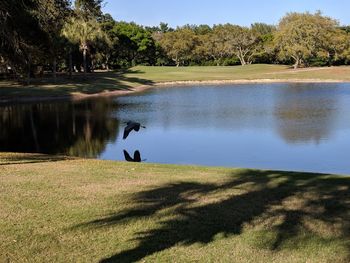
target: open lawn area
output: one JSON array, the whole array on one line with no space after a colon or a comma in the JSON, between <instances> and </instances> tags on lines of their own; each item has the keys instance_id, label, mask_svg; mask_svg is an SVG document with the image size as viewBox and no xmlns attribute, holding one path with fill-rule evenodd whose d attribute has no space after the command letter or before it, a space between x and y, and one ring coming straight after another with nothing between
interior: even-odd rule
<instances>
[{"instance_id":1,"label":"open lawn area","mask_svg":"<svg viewBox=\"0 0 350 263\"><path fill-rule=\"evenodd\" d=\"M42 79L33 79L31 85L27 86L20 85L12 81L0 81L0 101L24 99L29 98L53 98L61 97L68 98L85 94L97 94L104 93L105 95L111 92L116 95L138 90L137 88L144 85L149 86L164 82L183 81L202 81L225 80L252 80L263 81L270 80L291 81L296 80L325 81L345 81L350 82L350 66L314 68L308 68L295 70L283 65L271 65L258 64L253 65L226 67L153 67L139 66L125 70L109 72L98 72L89 74L85 80L81 74L76 75L71 79L64 76L59 77L54 84L52 78Z\"/></svg>"},{"instance_id":2,"label":"open lawn area","mask_svg":"<svg viewBox=\"0 0 350 263\"><path fill-rule=\"evenodd\" d=\"M10 154L0 153L0 262L174 262L350 262L350 178L341 176L272 171L129 163L25 154Z\"/></svg>"}]
</instances>

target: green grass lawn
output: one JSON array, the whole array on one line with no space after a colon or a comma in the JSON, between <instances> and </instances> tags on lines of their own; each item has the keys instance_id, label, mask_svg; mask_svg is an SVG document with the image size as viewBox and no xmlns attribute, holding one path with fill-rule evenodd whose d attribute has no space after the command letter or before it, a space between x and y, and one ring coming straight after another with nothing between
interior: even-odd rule
<instances>
[{"instance_id":1,"label":"green grass lawn","mask_svg":"<svg viewBox=\"0 0 350 263\"><path fill-rule=\"evenodd\" d=\"M198 81L221 80L248 80L271 79L292 80L301 79L337 80L350 82L350 66L315 68L311 68L295 70L283 65L269 65L259 64L245 66L221 67L154 67L138 66L128 70L111 72L99 72L88 75L87 79L83 79L81 74L75 75L72 79L62 76L57 79L56 83L53 83L53 79L34 79L31 86L23 86L11 81L0 81L0 100L34 97L34 98L41 97L66 97L68 98L77 94L97 94L102 92L119 91L132 91L136 87L142 85L152 85L160 82L193 80Z\"/></svg>"},{"instance_id":2,"label":"green grass lawn","mask_svg":"<svg viewBox=\"0 0 350 263\"><path fill-rule=\"evenodd\" d=\"M0 262L174 262L350 262L350 178L339 176L288 172L146 164L140 164L36 155L0 153Z\"/></svg>"}]
</instances>

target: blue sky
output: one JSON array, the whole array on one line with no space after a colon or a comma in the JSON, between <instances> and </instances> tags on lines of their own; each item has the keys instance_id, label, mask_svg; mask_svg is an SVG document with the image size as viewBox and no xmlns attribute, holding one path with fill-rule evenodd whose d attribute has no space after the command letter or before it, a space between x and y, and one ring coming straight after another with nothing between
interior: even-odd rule
<instances>
[{"instance_id":1,"label":"blue sky","mask_svg":"<svg viewBox=\"0 0 350 263\"><path fill-rule=\"evenodd\" d=\"M286 13L290 11L296 11L300 12L307 11L314 12L317 10L321 10L323 14L330 16L338 20L342 25L346 25L350 24L350 0L105 0L106 4L103 11L109 13L117 20L121 20L129 22L133 21L140 24L150 26L157 25L161 22L166 22L173 27L186 24L207 24L211 25L221 23L230 23L242 25L249 25L254 22L263 22L273 24L277 24L280 18Z\"/></svg>"}]
</instances>

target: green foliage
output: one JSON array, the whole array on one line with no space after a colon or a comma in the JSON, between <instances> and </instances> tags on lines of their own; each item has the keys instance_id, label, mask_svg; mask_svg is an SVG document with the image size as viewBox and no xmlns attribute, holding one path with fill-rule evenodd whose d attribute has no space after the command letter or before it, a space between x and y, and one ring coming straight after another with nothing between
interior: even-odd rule
<instances>
[{"instance_id":1,"label":"green foliage","mask_svg":"<svg viewBox=\"0 0 350 263\"><path fill-rule=\"evenodd\" d=\"M67 0L38 0L39 6L36 16L38 17L39 23L42 29L44 30L48 37L48 59L52 61L53 71L54 77L56 77L57 58L62 58L65 54L64 46L65 47L67 43L60 33L66 20L67 20L70 14L70 2Z\"/></svg>"},{"instance_id":2,"label":"green foliage","mask_svg":"<svg viewBox=\"0 0 350 263\"><path fill-rule=\"evenodd\" d=\"M79 71L83 63L85 72L95 67L105 69L127 67L138 65L229 65L259 63L294 63L294 67L320 65L335 65L348 64L350 60L350 26L339 26L336 20L325 16L320 13L289 13L282 18L278 26L261 23L253 23L249 28L231 24L207 25L187 25L173 29L166 23L151 27L144 27L135 23L117 22L108 14L102 13L103 0L3 0L0 5L0 72L7 71L8 65L17 72L33 76L36 66L52 70L55 76L57 64L59 70L67 70L72 64ZM83 56L77 53L79 49L83 52Z\"/></svg>"},{"instance_id":3,"label":"green foliage","mask_svg":"<svg viewBox=\"0 0 350 263\"><path fill-rule=\"evenodd\" d=\"M316 58L321 59L326 59L331 61L333 57L344 51L347 47L342 47L341 43L346 42L346 37L344 33L337 30L338 23L331 18L323 16L318 11L316 14L304 13L289 13L280 21L276 35L276 45L281 59L287 59L291 58L295 61L294 66L296 68L302 65L308 65L310 61Z\"/></svg>"},{"instance_id":4,"label":"green foliage","mask_svg":"<svg viewBox=\"0 0 350 263\"><path fill-rule=\"evenodd\" d=\"M120 22L113 24L113 26L108 32L114 39L118 39L118 41L114 41L113 46L113 55L112 60L115 65L124 66L130 66L138 64L154 65L156 60L156 45L151 32L140 26L134 23Z\"/></svg>"},{"instance_id":5,"label":"green foliage","mask_svg":"<svg viewBox=\"0 0 350 263\"><path fill-rule=\"evenodd\" d=\"M194 31L187 27L183 27L185 28L180 28L173 32L168 32L163 35L160 40L160 44L162 48L166 51L167 55L175 62L176 66L185 65L191 58L192 53L196 46L198 41L197 37L194 32Z\"/></svg>"},{"instance_id":6,"label":"green foliage","mask_svg":"<svg viewBox=\"0 0 350 263\"><path fill-rule=\"evenodd\" d=\"M71 43L75 44L79 44L80 49L83 53L84 63L84 72L87 73L87 64L86 60L87 52L90 51L94 44L101 41L109 45L110 41L106 33L102 29L101 25L95 19L91 18L87 20L83 18L79 17L71 17L64 26L62 31L62 35L66 37Z\"/></svg>"},{"instance_id":7,"label":"green foliage","mask_svg":"<svg viewBox=\"0 0 350 263\"><path fill-rule=\"evenodd\" d=\"M81 16L86 17L84 18L93 17L100 17L102 16L102 12L101 7L102 9L103 0L76 0L74 1L75 9L76 13L77 13Z\"/></svg>"},{"instance_id":8,"label":"green foliage","mask_svg":"<svg viewBox=\"0 0 350 263\"><path fill-rule=\"evenodd\" d=\"M256 52L257 45L259 40L256 35L254 35L252 30L249 28L228 24L223 25L218 25L214 27L213 32L214 34L212 35L213 39L214 53L221 59L225 57L231 57L236 56L240 61L242 65L248 64L252 64L252 59Z\"/></svg>"},{"instance_id":9,"label":"green foliage","mask_svg":"<svg viewBox=\"0 0 350 263\"><path fill-rule=\"evenodd\" d=\"M273 25L271 25L263 23L253 23L251 26L252 33L255 35L260 36L269 35L273 34L276 30L276 27Z\"/></svg>"},{"instance_id":10,"label":"green foliage","mask_svg":"<svg viewBox=\"0 0 350 263\"><path fill-rule=\"evenodd\" d=\"M78 17L71 17L66 23L63 28L62 33L66 38L70 41L75 44L79 44L82 50L89 47L89 45L95 41L100 39L107 38L106 34L102 30L101 26L97 21L93 19L87 20L87 21Z\"/></svg>"},{"instance_id":11,"label":"green foliage","mask_svg":"<svg viewBox=\"0 0 350 263\"><path fill-rule=\"evenodd\" d=\"M5 61L5 63L17 69L17 71L22 72L25 70L30 70L30 64L40 59L44 54L47 47L48 38L41 26L35 14L35 12L39 10L39 5L37 1L33 0L6 0L1 3L0 8L0 58Z\"/></svg>"}]
</instances>

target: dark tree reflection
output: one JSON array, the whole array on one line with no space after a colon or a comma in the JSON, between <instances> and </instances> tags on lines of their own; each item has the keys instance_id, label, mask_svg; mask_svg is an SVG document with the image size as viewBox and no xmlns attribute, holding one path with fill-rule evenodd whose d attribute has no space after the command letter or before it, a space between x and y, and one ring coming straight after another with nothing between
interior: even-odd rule
<instances>
[{"instance_id":1,"label":"dark tree reflection","mask_svg":"<svg viewBox=\"0 0 350 263\"><path fill-rule=\"evenodd\" d=\"M112 100L100 99L102 100L88 100L81 102L71 103L41 103L17 105L13 105L0 107L0 151L25 152L37 152L51 154L66 154L75 156L92 157L98 156L105 148L108 141L116 139L118 132L119 121L111 116L112 111L118 107Z\"/></svg>"},{"instance_id":2,"label":"dark tree reflection","mask_svg":"<svg viewBox=\"0 0 350 263\"><path fill-rule=\"evenodd\" d=\"M337 108L337 96L333 89L327 89L327 87L318 85L306 85L290 84L288 87L278 90L277 95L277 99L275 107L275 113L278 133L289 143L293 143L314 142L318 144L322 139L326 139L330 137L332 132Z\"/></svg>"}]
</instances>

